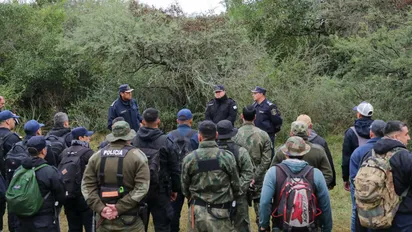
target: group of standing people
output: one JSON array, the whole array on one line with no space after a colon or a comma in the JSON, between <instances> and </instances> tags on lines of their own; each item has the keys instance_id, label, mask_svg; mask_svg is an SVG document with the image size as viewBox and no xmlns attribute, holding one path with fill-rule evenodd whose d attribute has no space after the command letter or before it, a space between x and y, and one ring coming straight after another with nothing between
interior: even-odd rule
<instances>
[{"instance_id":1,"label":"group of standing people","mask_svg":"<svg viewBox=\"0 0 412 232\"><path fill-rule=\"evenodd\" d=\"M219 84L215 88L215 98L207 103L204 121L200 122L197 130L192 128L194 114L188 109L181 109L176 115L177 129L166 134L160 130L160 111L151 107L140 113L136 100L132 98L133 89L127 84L119 86L119 96L110 106L108 114L108 128L112 131L94 152L89 145L92 132L83 127L71 129L67 114L60 112L54 116L54 127L44 136L41 128L45 125L32 119L24 124L25 136L22 141L16 133L12 132L19 117L8 110L3 110L5 99L0 96L0 150L2 158L0 164L1 177L0 188L6 194L0 198L0 212L3 216L8 203L9 231L60 231L59 214L63 206L71 231L147 231L150 214L156 232L180 231L180 216L186 198L188 210L188 231L250 231L249 207L253 207L259 231L270 231L270 218L272 218L272 231L313 231L317 229L332 231L332 212L328 190L336 187L336 174L331 153L326 141L314 131L311 118L307 115L299 115L290 127L290 138L274 152L275 134L281 130L282 120L278 107L266 99L266 90L258 86L251 91L255 103L241 108L242 126L238 129L234 127L238 112L237 103L226 95L225 87ZM353 109L357 112L356 124L345 132L342 156L342 169L345 189L351 192L353 206L352 231L410 231L412 228L408 203L412 160L406 148L409 138L407 126L399 121L372 120L373 108L371 104L363 102ZM379 191L392 200L382 205L383 210L373 208L366 199L377 195L374 189L368 187L369 180L384 181L385 191ZM41 204L35 209L27 205L27 196L24 192L29 182L22 179L36 180ZM376 175L375 166L385 171L385 175ZM387 215L388 209L393 213L392 217ZM384 166L386 160L390 165Z\"/></svg>"}]
</instances>

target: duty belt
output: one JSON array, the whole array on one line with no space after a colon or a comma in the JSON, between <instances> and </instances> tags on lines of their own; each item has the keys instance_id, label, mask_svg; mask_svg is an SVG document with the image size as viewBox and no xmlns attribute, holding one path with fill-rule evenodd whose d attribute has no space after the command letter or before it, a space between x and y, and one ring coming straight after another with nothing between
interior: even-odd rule
<instances>
[{"instance_id":1,"label":"duty belt","mask_svg":"<svg viewBox=\"0 0 412 232\"><path fill-rule=\"evenodd\" d=\"M209 208L226 209L230 209L231 205L231 202L229 202L221 204L212 204L204 201L200 199L194 199L196 200L192 200L191 203L192 204Z\"/></svg>"}]
</instances>

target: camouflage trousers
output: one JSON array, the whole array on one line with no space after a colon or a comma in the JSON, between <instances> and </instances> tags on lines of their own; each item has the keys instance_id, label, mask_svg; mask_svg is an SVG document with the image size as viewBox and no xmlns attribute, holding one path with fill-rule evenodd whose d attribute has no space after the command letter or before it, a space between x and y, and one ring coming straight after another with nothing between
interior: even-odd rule
<instances>
[{"instance_id":1,"label":"camouflage trousers","mask_svg":"<svg viewBox=\"0 0 412 232\"><path fill-rule=\"evenodd\" d=\"M102 218L100 215L96 215L96 231L99 232L145 232L145 230L143 222L139 216L123 216L117 218L113 220L107 220L107 219L102 221L101 222ZM133 223L132 223L136 218L137 217L137 220ZM125 222L127 225L123 224ZM128 224L131 223L131 225Z\"/></svg>"},{"instance_id":2,"label":"camouflage trousers","mask_svg":"<svg viewBox=\"0 0 412 232\"><path fill-rule=\"evenodd\" d=\"M239 232L251 232L250 227L249 210L249 206L247 201L247 197L244 195L236 199L237 206L236 217L235 215L234 226L236 231Z\"/></svg>"},{"instance_id":3,"label":"camouflage trousers","mask_svg":"<svg viewBox=\"0 0 412 232\"><path fill-rule=\"evenodd\" d=\"M234 226L232 224L229 218L229 209L219 209L213 208L211 209L212 213L220 218L226 218L224 219L218 219L214 216L207 212L207 208L202 206L195 205L193 207L192 205L189 207L188 218L189 216L188 225L188 232L209 232L213 231L222 232L235 232ZM192 206L194 209L194 225L192 225Z\"/></svg>"}]
</instances>

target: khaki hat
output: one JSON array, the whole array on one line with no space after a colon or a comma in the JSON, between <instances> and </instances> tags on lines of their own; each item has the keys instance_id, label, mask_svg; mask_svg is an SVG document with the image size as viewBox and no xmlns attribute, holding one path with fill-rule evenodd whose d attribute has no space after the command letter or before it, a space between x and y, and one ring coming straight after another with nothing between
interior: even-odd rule
<instances>
[{"instance_id":1,"label":"khaki hat","mask_svg":"<svg viewBox=\"0 0 412 232\"><path fill-rule=\"evenodd\" d=\"M292 135L296 136L297 135L307 135L308 133L308 125L304 122L300 121L296 121L291 124L291 131Z\"/></svg>"},{"instance_id":2,"label":"khaki hat","mask_svg":"<svg viewBox=\"0 0 412 232\"><path fill-rule=\"evenodd\" d=\"M280 149L285 155L292 157L299 157L303 156L309 152L310 150L310 146L307 144L305 142L301 137L295 136L291 136L286 142Z\"/></svg>"},{"instance_id":3,"label":"khaki hat","mask_svg":"<svg viewBox=\"0 0 412 232\"><path fill-rule=\"evenodd\" d=\"M131 140L136 136L136 132L132 129L130 129L130 125L125 121L117 121L112 127L112 133L106 136L106 140L109 142L114 142L118 140L130 141Z\"/></svg>"},{"instance_id":4,"label":"khaki hat","mask_svg":"<svg viewBox=\"0 0 412 232\"><path fill-rule=\"evenodd\" d=\"M308 126L308 127L313 124L312 123L311 119L308 115L304 114L302 114L298 116L296 120L296 121L300 121L305 122Z\"/></svg>"}]
</instances>

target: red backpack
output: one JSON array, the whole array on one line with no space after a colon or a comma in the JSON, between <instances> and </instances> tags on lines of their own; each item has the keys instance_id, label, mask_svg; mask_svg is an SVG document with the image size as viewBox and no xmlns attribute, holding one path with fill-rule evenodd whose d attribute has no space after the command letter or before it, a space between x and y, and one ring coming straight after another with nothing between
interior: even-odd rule
<instances>
[{"instance_id":1,"label":"red backpack","mask_svg":"<svg viewBox=\"0 0 412 232\"><path fill-rule=\"evenodd\" d=\"M321 210L317 206L317 199L315 195L315 187L313 173L313 167L308 165L298 173L293 173L286 164L281 163L281 164L276 165L276 176L277 182L275 195L273 199L272 215L273 225L284 231L316 231L316 218L321 214Z\"/></svg>"}]
</instances>

